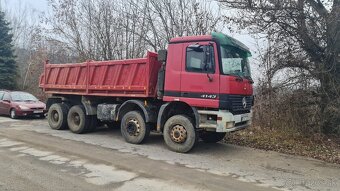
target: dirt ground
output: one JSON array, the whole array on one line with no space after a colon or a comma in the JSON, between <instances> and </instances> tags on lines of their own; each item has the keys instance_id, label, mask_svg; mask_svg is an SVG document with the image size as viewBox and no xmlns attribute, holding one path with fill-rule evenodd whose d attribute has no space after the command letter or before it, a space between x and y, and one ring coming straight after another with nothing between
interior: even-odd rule
<instances>
[{"instance_id":1,"label":"dirt ground","mask_svg":"<svg viewBox=\"0 0 340 191\"><path fill-rule=\"evenodd\" d=\"M102 128L92 133L79 135L66 131L56 131L49 128L46 120L35 119L31 120L12 120L6 117L0 117L0 169L0 190L336 190L340 185L340 166L309 158L301 157L221 143L213 144L207 144L200 142L194 150L187 154L174 153L167 149L161 135L153 134L148 142L142 145L134 145L124 142L118 129L113 130Z\"/></svg>"}]
</instances>

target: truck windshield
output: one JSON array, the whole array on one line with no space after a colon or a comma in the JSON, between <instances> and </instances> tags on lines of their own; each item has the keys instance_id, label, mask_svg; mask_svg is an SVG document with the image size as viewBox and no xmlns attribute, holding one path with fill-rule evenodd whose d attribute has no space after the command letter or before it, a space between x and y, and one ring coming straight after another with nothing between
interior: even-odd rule
<instances>
[{"instance_id":1,"label":"truck windshield","mask_svg":"<svg viewBox=\"0 0 340 191\"><path fill-rule=\"evenodd\" d=\"M229 75L235 75L243 77L251 77L250 69L248 59L247 53L246 52L234 47L230 46L223 46L222 44L221 49L222 69L222 74Z\"/></svg>"}]
</instances>

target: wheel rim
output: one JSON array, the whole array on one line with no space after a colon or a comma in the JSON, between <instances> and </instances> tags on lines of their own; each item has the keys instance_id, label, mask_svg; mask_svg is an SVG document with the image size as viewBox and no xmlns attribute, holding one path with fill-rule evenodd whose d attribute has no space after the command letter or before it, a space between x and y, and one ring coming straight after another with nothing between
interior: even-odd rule
<instances>
[{"instance_id":1,"label":"wheel rim","mask_svg":"<svg viewBox=\"0 0 340 191\"><path fill-rule=\"evenodd\" d=\"M172 127L170 133L171 140L177 143L182 143L186 141L187 137L187 132L184 126L180 125L176 125Z\"/></svg>"},{"instance_id":2,"label":"wheel rim","mask_svg":"<svg viewBox=\"0 0 340 191\"><path fill-rule=\"evenodd\" d=\"M14 118L15 116L15 111L13 110L11 110L11 118Z\"/></svg>"},{"instance_id":3,"label":"wheel rim","mask_svg":"<svg viewBox=\"0 0 340 191\"><path fill-rule=\"evenodd\" d=\"M140 126L139 122L135 119L130 119L128 122L126 128L127 126L127 131L130 136L138 136L140 133Z\"/></svg>"},{"instance_id":4,"label":"wheel rim","mask_svg":"<svg viewBox=\"0 0 340 191\"><path fill-rule=\"evenodd\" d=\"M51 113L51 118L54 123L58 122L59 120L59 113L55 110L54 109Z\"/></svg>"},{"instance_id":5,"label":"wheel rim","mask_svg":"<svg viewBox=\"0 0 340 191\"><path fill-rule=\"evenodd\" d=\"M72 122L77 126L79 126L81 121L80 116L78 113L73 113L72 116Z\"/></svg>"}]
</instances>

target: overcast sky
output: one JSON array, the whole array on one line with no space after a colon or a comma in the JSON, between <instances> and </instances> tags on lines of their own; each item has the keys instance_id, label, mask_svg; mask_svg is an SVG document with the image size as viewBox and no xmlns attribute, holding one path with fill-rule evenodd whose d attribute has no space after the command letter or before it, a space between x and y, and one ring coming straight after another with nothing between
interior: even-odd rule
<instances>
[{"instance_id":1,"label":"overcast sky","mask_svg":"<svg viewBox=\"0 0 340 191\"><path fill-rule=\"evenodd\" d=\"M0 0L1 4L1 6L12 13L16 13L21 9L26 7L35 10L37 13L42 12L48 12L49 10L48 1L46 0ZM237 34L228 34L234 37L239 39L240 41L244 43L252 49L252 48L254 45L254 41L249 35L245 35L239 34L235 33Z\"/></svg>"},{"instance_id":2,"label":"overcast sky","mask_svg":"<svg viewBox=\"0 0 340 191\"><path fill-rule=\"evenodd\" d=\"M22 7L27 6L34 9L41 11L47 10L48 9L48 5L47 0L1 0L1 5L4 7L8 8L12 10L14 10L19 7Z\"/></svg>"}]
</instances>

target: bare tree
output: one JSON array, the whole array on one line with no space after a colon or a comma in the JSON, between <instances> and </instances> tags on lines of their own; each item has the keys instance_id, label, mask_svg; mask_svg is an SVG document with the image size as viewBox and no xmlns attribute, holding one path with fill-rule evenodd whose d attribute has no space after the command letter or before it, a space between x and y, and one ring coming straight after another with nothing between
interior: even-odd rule
<instances>
[{"instance_id":1,"label":"bare tree","mask_svg":"<svg viewBox=\"0 0 340 191\"><path fill-rule=\"evenodd\" d=\"M136 0L101 0L97 1L85 0L50 0L50 4L53 10L53 14L47 17L47 22L54 28L50 32L50 37L64 42L74 49L79 55L80 60L92 59L101 60L131 58L143 56L146 48L155 51L161 48L165 48L171 38L177 36L205 34L215 30L221 25L222 20L218 11L212 12L211 2L203 2L196 0L181 0L177 1L171 0L144 0L140 1Z\"/></svg>"},{"instance_id":2,"label":"bare tree","mask_svg":"<svg viewBox=\"0 0 340 191\"><path fill-rule=\"evenodd\" d=\"M340 129L340 103L339 99L340 89L340 8L340 0L327 0L323 1L317 0L284 0L280 1L272 0L220 0L221 4L235 12L236 14L232 16L226 16L226 20L237 24L240 29L247 29L253 33L271 34L270 39L273 43L273 48L274 56L276 61L271 68L271 72L274 73L286 68L295 68L295 71L310 76L319 82L319 89L317 92L320 98L319 106L323 122L322 126L324 131L330 133Z\"/></svg>"}]
</instances>

